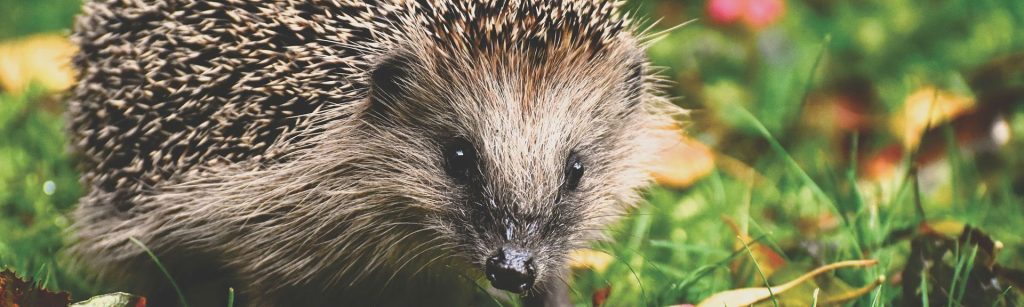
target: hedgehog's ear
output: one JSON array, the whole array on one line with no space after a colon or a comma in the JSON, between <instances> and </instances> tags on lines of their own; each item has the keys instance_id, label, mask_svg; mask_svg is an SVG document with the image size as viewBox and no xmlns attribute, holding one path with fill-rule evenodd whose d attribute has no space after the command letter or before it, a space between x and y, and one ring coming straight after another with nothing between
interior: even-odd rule
<instances>
[{"instance_id":1,"label":"hedgehog's ear","mask_svg":"<svg viewBox=\"0 0 1024 307\"><path fill-rule=\"evenodd\" d=\"M405 56L393 55L391 56L386 56L372 67L369 73L369 105L366 111L371 114L382 115L386 113L390 113L395 109L398 98L405 96L406 89L405 86L409 80L409 62Z\"/></svg>"}]
</instances>

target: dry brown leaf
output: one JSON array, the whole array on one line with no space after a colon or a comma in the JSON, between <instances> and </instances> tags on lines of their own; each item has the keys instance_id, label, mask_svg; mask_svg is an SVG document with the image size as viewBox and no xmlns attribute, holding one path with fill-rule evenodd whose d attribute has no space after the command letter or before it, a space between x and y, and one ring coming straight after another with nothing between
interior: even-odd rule
<instances>
[{"instance_id":1,"label":"dry brown leaf","mask_svg":"<svg viewBox=\"0 0 1024 307\"><path fill-rule=\"evenodd\" d=\"M12 271L6 269L0 272L0 306L9 306L13 307L24 306L38 306L42 307L57 306L67 306L70 302L70 294L66 292L52 292L38 287L35 283L24 280L20 278Z\"/></svg>"},{"instance_id":2,"label":"dry brown leaf","mask_svg":"<svg viewBox=\"0 0 1024 307\"><path fill-rule=\"evenodd\" d=\"M970 303L977 306L1016 306L1010 301L1000 301L1003 293L1024 283L1024 272L1001 266L996 260L1004 245L979 229L953 220L941 220L921 223L910 240L911 249L902 273L902 291L905 305L921 305L926 297L930 301L943 301L947 300ZM925 294L919 286L923 283L930 285ZM965 259L973 259L973 263L964 262ZM967 272L959 277L958 272ZM889 237L900 237L898 234Z\"/></svg>"},{"instance_id":3,"label":"dry brown leaf","mask_svg":"<svg viewBox=\"0 0 1024 307\"><path fill-rule=\"evenodd\" d=\"M762 287L744 288L725 291L714 294L697 304L697 307L743 306L750 305L770 299L774 295L779 295L812 278L823 273L840 268L849 267L858 267L871 266L877 264L877 260L853 260L838 262L823 266L781 285L773 287Z\"/></svg>"},{"instance_id":4,"label":"dry brown leaf","mask_svg":"<svg viewBox=\"0 0 1024 307\"><path fill-rule=\"evenodd\" d=\"M0 87L5 91L17 93L23 91L29 83L35 82L48 90L61 91L70 87L74 81L74 75L71 63L71 58L75 51L75 47L65 36L57 34L41 34L0 44Z\"/></svg>"}]
</instances>

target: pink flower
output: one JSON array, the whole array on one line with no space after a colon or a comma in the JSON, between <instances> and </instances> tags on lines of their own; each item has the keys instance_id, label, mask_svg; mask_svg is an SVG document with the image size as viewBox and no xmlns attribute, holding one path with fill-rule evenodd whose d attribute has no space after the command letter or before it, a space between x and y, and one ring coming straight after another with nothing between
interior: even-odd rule
<instances>
[{"instance_id":1,"label":"pink flower","mask_svg":"<svg viewBox=\"0 0 1024 307\"><path fill-rule=\"evenodd\" d=\"M707 13L713 22L719 24L733 24L741 21L748 26L754 29L761 29L778 21L784 13L785 9L785 3L781 0L709 0L707 3Z\"/></svg>"},{"instance_id":2,"label":"pink flower","mask_svg":"<svg viewBox=\"0 0 1024 307\"><path fill-rule=\"evenodd\" d=\"M747 0L746 13L744 16L744 20L747 24L756 29L759 29L774 23L781 17L784 11L784 4L783 0Z\"/></svg>"},{"instance_id":3,"label":"pink flower","mask_svg":"<svg viewBox=\"0 0 1024 307\"><path fill-rule=\"evenodd\" d=\"M744 13L744 7L747 1L748 0L710 0L707 4L707 12L713 22L721 24L730 24L739 20Z\"/></svg>"}]
</instances>

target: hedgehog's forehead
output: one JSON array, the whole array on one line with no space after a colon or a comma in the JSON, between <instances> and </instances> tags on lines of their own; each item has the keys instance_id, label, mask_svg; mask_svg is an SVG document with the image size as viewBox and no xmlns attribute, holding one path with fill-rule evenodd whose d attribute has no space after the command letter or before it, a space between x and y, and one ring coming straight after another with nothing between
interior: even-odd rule
<instances>
[{"instance_id":1,"label":"hedgehog's forehead","mask_svg":"<svg viewBox=\"0 0 1024 307\"><path fill-rule=\"evenodd\" d=\"M448 71L433 79L444 80L445 84L434 89L442 99L441 103L449 105L462 122L475 123L485 126L474 128L488 131L521 129L551 134L555 132L543 130L562 130L575 127L586 128L594 122L607 121L612 119L597 119L623 112L627 105L628 93L625 88L626 65L608 57L591 58L579 53L556 54L536 62L532 55L520 53L494 55L469 63L465 62L453 65L443 65L439 69Z\"/></svg>"},{"instance_id":2,"label":"hedgehog's forehead","mask_svg":"<svg viewBox=\"0 0 1024 307\"><path fill-rule=\"evenodd\" d=\"M543 50L565 48L582 48L596 53L613 43L616 37L628 27L629 19L620 17L616 11L621 2L614 1L590 0L556 0L534 1L498 0L419 0L411 4L415 13L415 24L424 28L438 46L447 46L460 53L493 52L500 50Z\"/></svg>"},{"instance_id":3,"label":"hedgehog's forehead","mask_svg":"<svg viewBox=\"0 0 1024 307\"><path fill-rule=\"evenodd\" d=\"M626 93L621 90L621 73L607 68L587 69L588 63L577 61L558 61L532 68L516 67L523 61L509 60L520 63L489 70L473 69L475 76L453 82L466 82L466 86L454 90L452 94L444 97L457 97L450 100L456 121L468 134L476 137L486 156L496 165L507 166L502 170L494 170L515 180L537 177L541 174L560 173L569 154L574 151L582 151L589 147L599 146L605 135L613 133L618 119L614 118L626 108ZM588 64L606 65L602 61ZM530 184L542 183L534 179ZM454 92L464 93L464 97Z\"/></svg>"}]
</instances>

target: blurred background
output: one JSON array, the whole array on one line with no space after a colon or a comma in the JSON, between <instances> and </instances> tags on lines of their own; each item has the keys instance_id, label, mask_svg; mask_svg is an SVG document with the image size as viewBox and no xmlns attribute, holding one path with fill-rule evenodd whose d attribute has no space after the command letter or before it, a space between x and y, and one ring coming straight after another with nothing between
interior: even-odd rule
<instances>
[{"instance_id":1,"label":"blurred background","mask_svg":"<svg viewBox=\"0 0 1024 307\"><path fill-rule=\"evenodd\" d=\"M648 192L648 202L612 230L614 240L574 254L573 298L577 304L616 306L694 304L731 289L782 284L821 266L843 260L874 259L877 265L825 273L759 301L761 305L883 305L1010 306L1022 304L1020 288L1024 287L1024 118L1024 0L742 0L664 1L627 1L624 7L658 38L648 51L675 102L691 111L680 127L684 131L653 171L659 185ZM0 0L0 265L47 289L70 291L73 302L113 290L69 268L61 253L70 213L81 191L62 131L62 92L74 82L68 58L75 51L66 39L80 0Z\"/></svg>"}]
</instances>

